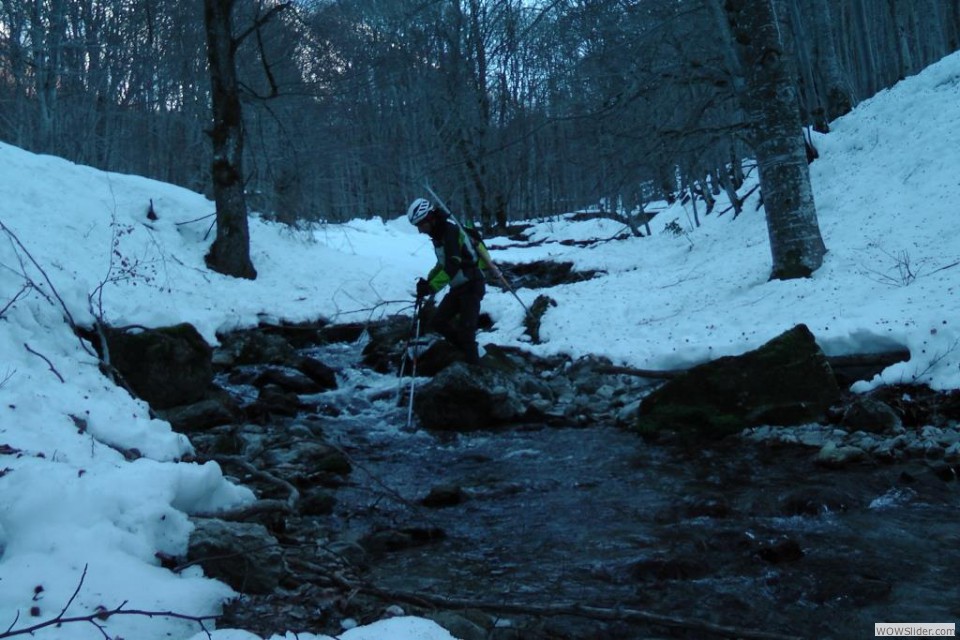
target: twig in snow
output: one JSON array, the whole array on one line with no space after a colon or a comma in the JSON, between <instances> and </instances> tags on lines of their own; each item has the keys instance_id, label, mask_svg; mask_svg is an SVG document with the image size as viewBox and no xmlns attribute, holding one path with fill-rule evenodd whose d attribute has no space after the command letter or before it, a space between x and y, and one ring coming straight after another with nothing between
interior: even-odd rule
<instances>
[{"instance_id":1,"label":"twig in snow","mask_svg":"<svg viewBox=\"0 0 960 640\"><path fill-rule=\"evenodd\" d=\"M49 287L52 294L58 302L62 312L71 329L78 338L83 349L91 356L95 356L95 353L79 337L79 329L65 302L56 289L46 272L19 239L16 234L0 220L0 230L7 234L17 247L29 260L32 264L40 273Z\"/></svg>"},{"instance_id":2,"label":"twig in snow","mask_svg":"<svg viewBox=\"0 0 960 640\"><path fill-rule=\"evenodd\" d=\"M54 373L61 383L65 383L64 379L61 375L56 369L52 363L47 357L31 348L28 343L24 343L25 349L30 353L39 357L47 363L50 370Z\"/></svg>"},{"instance_id":3,"label":"twig in snow","mask_svg":"<svg viewBox=\"0 0 960 640\"><path fill-rule=\"evenodd\" d=\"M77 586L73 593L59 613L54 617L31 626L14 629L19 618L19 611L14 621L5 632L0 633L0 639L26 635L31 635L40 630L51 627L59 627L67 624L85 622L89 623L96 627L106 640L111 640L111 636L107 634L102 623L114 616L127 615L150 617L163 617L191 621L197 623L210 639L212 635L203 622L207 620L215 620L217 616L196 616L167 611L158 611L126 609L126 601L112 609L107 609L101 606L93 613L80 616L66 616L66 612L76 599L81 590L89 567L85 565Z\"/></svg>"}]
</instances>

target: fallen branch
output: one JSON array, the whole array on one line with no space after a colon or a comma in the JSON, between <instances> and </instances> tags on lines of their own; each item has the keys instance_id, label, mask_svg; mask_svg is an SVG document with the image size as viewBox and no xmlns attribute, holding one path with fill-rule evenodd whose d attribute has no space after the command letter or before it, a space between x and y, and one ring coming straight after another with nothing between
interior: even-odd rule
<instances>
[{"instance_id":1,"label":"fallen branch","mask_svg":"<svg viewBox=\"0 0 960 640\"><path fill-rule=\"evenodd\" d=\"M934 270L929 273L931 274L946 270L957 266L960 265L960 261L957 261L952 263Z\"/></svg>"},{"instance_id":2,"label":"fallen branch","mask_svg":"<svg viewBox=\"0 0 960 640\"><path fill-rule=\"evenodd\" d=\"M200 518L217 519L235 522L242 522L265 513L271 513L275 512L284 513L290 513L290 506L285 502L280 500L264 499L244 506L222 511L212 512L191 513L192 517Z\"/></svg>"},{"instance_id":3,"label":"fallen branch","mask_svg":"<svg viewBox=\"0 0 960 640\"><path fill-rule=\"evenodd\" d=\"M296 487L287 481L268 472L261 470L239 456L222 455L212 457L219 463L231 463L239 466L252 475L260 478L287 490L289 495L286 500L266 499L258 500L250 504L223 511L196 513L191 515L198 518L214 518L233 522L244 521L261 514L274 512L287 513L296 513L300 495Z\"/></svg>"},{"instance_id":4,"label":"fallen branch","mask_svg":"<svg viewBox=\"0 0 960 640\"><path fill-rule=\"evenodd\" d=\"M910 359L910 354L909 350L903 349L893 351L861 354L852 354L840 356L827 356L828 362L833 369L848 367L889 366L898 362L905 361Z\"/></svg>"},{"instance_id":5,"label":"fallen branch","mask_svg":"<svg viewBox=\"0 0 960 640\"><path fill-rule=\"evenodd\" d=\"M333 574L340 586L392 601L402 601L418 606L445 609L477 609L499 614L527 615L541 617L572 616L596 620L646 623L664 627L704 632L729 638L738 638L746 640L803 640L799 637L716 624L701 620L656 614L647 611L617 607L602 607L570 603L550 605L525 604L461 599L407 592L386 590L366 584L360 585L350 583L337 574Z\"/></svg>"},{"instance_id":6,"label":"fallen branch","mask_svg":"<svg viewBox=\"0 0 960 640\"><path fill-rule=\"evenodd\" d=\"M175 226L180 226L190 224L210 218L215 218L216 212L209 214L193 219L175 223Z\"/></svg>"},{"instance_id":7,"label":"fallen branch","mask_svg":"<svg viewBox=\"0 0 960 640\"><path fill-rule=\"evenodd\" d=\"M835 356L827 356L827 360L833 370L852 367L884 367L910 359L910 352L904 348L893 351ZM653 370L614 365L607 365L597 368L598 373L611 374L621 374L654 379L673 379L686 372L691 368L667 370Z\"/></svg>"},{"instance_id":8,"label":"fallen branch","mask_svg":"<svg viewBox=\"0 0 960 640\"><path fill-rule=\"evenodd\" d=\"M261 470L246 460L239 456L223 455L218 455L214 458L219 462L226 462L238 465L250 474L260 478L287 490L289 494L285 502L286 507L291 512L295 510L300 498L300 494L297 488L293 484L266 471Z\"/></svg>"}]
</instances>

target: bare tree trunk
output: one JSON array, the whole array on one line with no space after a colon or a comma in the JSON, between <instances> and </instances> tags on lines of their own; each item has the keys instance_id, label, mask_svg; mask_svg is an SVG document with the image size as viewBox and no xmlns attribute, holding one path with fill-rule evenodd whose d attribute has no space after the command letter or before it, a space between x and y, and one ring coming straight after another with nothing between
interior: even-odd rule
<instances>
[{"instance_id":1,"label":"bare tree trunk","mask_svg":"<svg viewBox=\"0 0 960 640\"><path fill-rule=\"evenodd\" d=\"M9 78L7 85L3 89L3 96L5 103L2 132L7 136L7 140L20 147L29 147L30 104L26 96L29 92L30 82L27 71L29 54L25 45L29 29L26 8L19 3L9 2L0 2L1 16L7 30L5 48L1 53L8 58Z\"/></svg>"},{"instance_id":2,"label":"bare tree trunk","mask_svg":"<svg viewBox=\"0 0 960 640\"><path fill-rule=\"evenodd\" d=\"M742 70L746 80L741 92L741 100L749 119L751 142L757 157L773 263L771 279L788 279L808 277L821 266L826 250L819 229L810 181L797 95L791 65L781 37L781 17L785 17L777 0L728 0L724 5Z\"/></svg>"},{"instance_id":3,"label":"bare tree trunk","mask_svg":"<svg viewBox=\"0 0 960 640\"><path fill-rule=\"evenodd\" d=\"M729 200L734 211L734 217L737 217L742 211L743 204L733 184L732 169L729 170L722 168L717 171L718 181Z\"/></svg>"},{"instance_id":4,"label":"bare tree trunk","mask_svg":"<svg viewBox=\"0 0 960 640\"><path fill-rule=\"evenodd\" d=\"M898 78L901 79L917 70L913 58L909 41L911 36L911 31L909 23L911 13L914 9L912 1L907 7L899 6L897 0L887 0L892 20L898 61Z\"/></svg>"},{"instance_id":5,"label":"bare tree trunk","mask_svg":"<svg viewBox=\"0 0 960 640\"><path fill-rule=\"evenodd\" d=\"M213 158L211 170L216 208L217 231L216 238L206 257L206 263L212 270L231 276L255 280L257 273L250 260L248 219L244 191L242 161L243 147L242 113L236 74L235 53L237 43L232 34L231 15L235 0L204 0L205 16L212 92L213 124L210 134L213 144Z\"/></svg>"},{"instance_id":6,"label":"bare tree trunk","mask_svg":"<svg viewBox=\"0 0 960 640\"><path fill-rule=\"evenodd\" d=\"M712 184L706 173L698 181L701 193L705 203L705 215L709 215L713 210L715 206L715 199L712 190Z\"/></svg>"},{"instance_id":7,"label":"bare tree trunk","mask_svg":"<svg viewBox=\"0 0 960 640\"><path fill-rule=\"evenodd\" d=\"M854 103L850 82L844 69L833 39L833 19L831 15L831 0L813 0L812 15L816 51L815 55L824 86L826 117L827 122L846 114L851 110Z\"/></svg>"},{"instance_id":8,"label":"bare tree trunk","mask_svg":"<svg viewBox=\"0 0 960 640\"><path fill-rule=\"evenodd\" d=\"M35 75L35 88L38 110L38 127L37 150L46 153L53 153L57 150L56 139L58 135L59 97L58 88L61 78L61 59L63 54L65 5L62 0L56 0L47 6L38 0L32 6L32 40L34 49Z\"/></svg>"}]
</instances>

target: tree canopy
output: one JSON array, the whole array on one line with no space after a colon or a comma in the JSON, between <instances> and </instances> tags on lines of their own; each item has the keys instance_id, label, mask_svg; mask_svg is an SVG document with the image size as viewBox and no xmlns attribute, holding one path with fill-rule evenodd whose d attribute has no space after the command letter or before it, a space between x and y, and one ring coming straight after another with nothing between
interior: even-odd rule
<instances>
[{"instance_id":1,"label":"tree canopy","mask_svg":"<svg viewBox=\"0 0 960 640\"><path fill-rule=\"evenodd\" d=\"M649 200L691 190L705 195L736 180L739 159L751 156L745 118L711 0L417 0L318 0L296 2L252 33L251 26L281 3L276 0L234 0L232 14L237 80L243 111L243 183L249 207L288 222L395 214L428 183L455 209L487 225L594 205L632 210ZM27 149L50 153L109 170L137 173L210 193L211 94L201 0L0 0L0 138ZM796 67L794 78L802 124L821 130L860 101L958 48L960 8L943 0L775 0Z\"/></svg>"}]
</instances>

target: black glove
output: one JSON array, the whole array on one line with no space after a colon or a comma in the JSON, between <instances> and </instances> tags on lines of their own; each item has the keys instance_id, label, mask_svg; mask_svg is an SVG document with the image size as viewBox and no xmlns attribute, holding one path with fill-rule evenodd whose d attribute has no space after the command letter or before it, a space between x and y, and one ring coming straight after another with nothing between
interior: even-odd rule
<instances>
[{"instance_id":1,"label":"black glove","mask_svg":"<svg viewBox=\"0 0 960 640\"><path fill-rule=\"evenodd\" d=\"M418 298L425 298L430 296L434 293L433 289L427 280L421 278L417 281L416 288L416 293Z\"/></svg>"}]
</instances>

